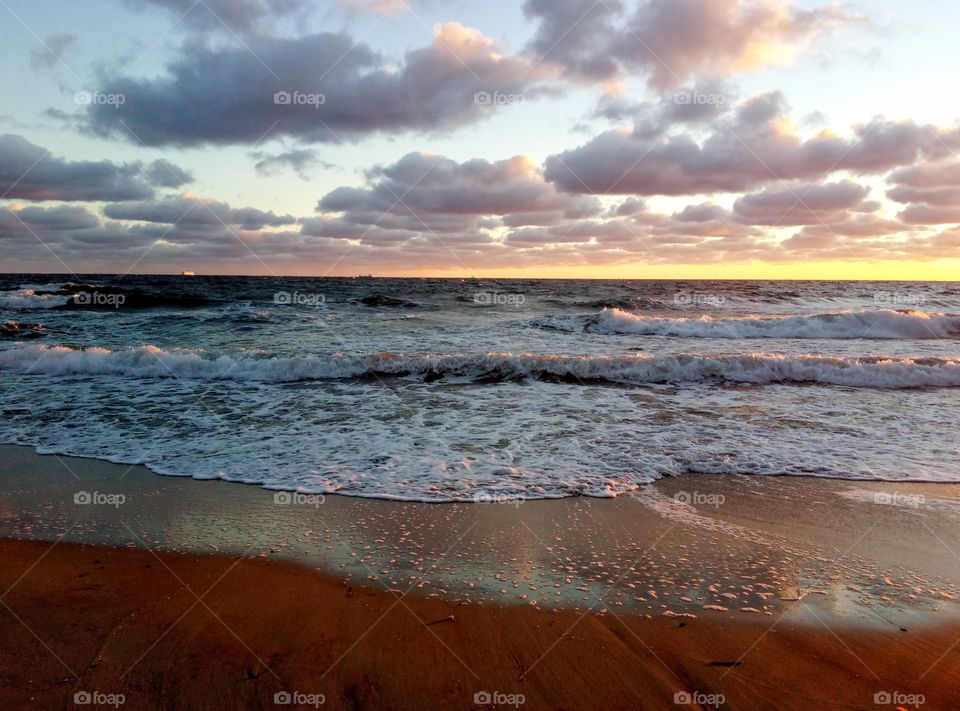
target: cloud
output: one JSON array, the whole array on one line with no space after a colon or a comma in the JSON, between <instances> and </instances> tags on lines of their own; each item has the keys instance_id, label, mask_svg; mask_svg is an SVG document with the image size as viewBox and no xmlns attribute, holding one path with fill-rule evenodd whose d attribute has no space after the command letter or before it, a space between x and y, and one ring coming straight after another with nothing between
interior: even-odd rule
<instances>
[{"instance_id":1,"label":"cloud","mask_svg":"<svg viewBox=\"0 0 960 711\"><path fill-rule=\"evenodd\" d=\"M294 224L296 220L293 216L287 215L278 216L271 211L264 211L248 207L235 209L225 202L209 199L202 199L186 193L181 195L157 201L145 201L109 204L104 207L104 215L112 219L121 220L171 224L176 224L185 228L202 229L213 227L218 229L225 226L237 225L249 230L258 230L263 228Z\"/></svg>"},{"instance_id":2,"label":"cloud","mask_svg":"<svg viewBox=\"0 0 960 711\"><path fill-rule=\"evenodd\" d=\"M246 33L254 31L262 32L272 27L278 19L289 17L304 19L311 8L309 0L127 0L127 5L133 8L141 9L153 7L168 11L177 24L189 29L204 30L224 30L230 33Z\"/></svg>"},{"instance_id":3,"label":"cloud","mask_svg":"<svg viewBox=\"0 0 960 711\"><path fill-rule=\"evenodd\" d=\"M484 231L501 225L546 224L598 214L602 207L596 198L563 195L543 180L539 167L529 158L521 156L494 162L476 159L460 163L444 157L411 152L392 165L374 169L367 174L368 185L362 188L336 188L318 201L317 210L324 215L304 221L303 231L310 234L385 242L393 242L419 235L458 235L458 241L485 242L491 240Z\"/></svg>"},{"instance_id":4,"label":"cloud","mask_svg":"<svg viewBox=\"0 0 960 711\"><path fill-rule=\"evenodd\" d=\"M327 169L334 169L338 167L334 164L320 159L317 150L306 148L287 150L277 154L271 155L264 152L252 152L248 155L255 161L254 168L260 176L271 176L279 173L286 169L293 169L301 179L308 180L310 172L319 167Z\"/></svg>"},{"instance_id":5,"label":"cloud","mask_svg":"<svg viewBox=\"0 0 960 711\"><path fill-rule=\"evenodd\" d=\"M6 134L0 137L0 197L40 201L45 200L72 201L119 201L145 199L153 196L154 190L140 163L116 164L108 160L96 161L67 161L53 156L48 151L18 135Z\"/></svg>"},{"instance_id":6,"label":"cloud","mask_svg":"<svg viewBox=\"0 0 960 711\"><path fill-rule=\"evenodd\" d=\"M51 69L63 61L63 56L76 45L77 37L70 33L60 33L50 35L40 42L42 46L31 51L30 64L33 69Z\"/></svg>"},{"instance_id":7,"label":"cloud","mask_svg":"<svg viewBox=\"0 0 960 711\"><path fill-rule=\"evenodd\" d=\"M144 172L145 179L151 184L158 187L173 188L178 188L193 181L194 179L191 173L175 165L164 159L158 159L149 165Z\"/></svg>"},{"instance_id":8,"label":"cloud","mask_svg":"<svg viewBox=\"0 0 960 711\"><path fill-rule=\"evenodd\" d=\"M916 225L960 224L960 206L940 206L924 204L916 204L908 207L897 215L906 224Z\"/></svg>"},{"instance_id":9,"label":"cloud","mask_svg":"<svg viewBox=\"0 0 960 711\"><path fill-rule=\"evenodd\" d=\"M621 70L615 58L608 53L604 44L619 31L615 24L622 14L624 6L617 0L598 2L594 0L526 0L522 6L526 17L539 21L539 26L527 49L538 61L554 63L562 66L566 76L579 80L604 81L616 76Z\"/></svg>"},{"instance_id":10,"label":"cloud","mask_svg":"<svg viewBox=\"0 0 960 711\"><path fill-rule=\"evenodd\" d=\"M11 208L0 208L0 224L11 228L14 221L24 223L29 226L42 228L54 231L86 229L100 224L100 219L84 207L74 206L59 206L47 208L34 206L15 205Z\"/></svg>"},{"instance_id":11,"label":"cloud","mask_svg":"<svg viewBox=\"0 0 960 711\"><path fill-rule=\"evenodd\" d=\"M894 185L886 194L891 200L909 205L897 215L904 223L922 225L945 224L960 224L960 161L942 161L927 163L896 171L889 176L889 182Z\"/></svg>"},{"instance_id":12,"label":"cloud","mask_svg":"<svg viewBox=\"0 0 960 711\"><path fill-rule=\"evenodd\" d=\"M119 75L106 80L100 92L124 96L122 105L93 104L86 109L87 128L102 136L118 135L150 146L252 143L269 137L290 136L304 141L325 143L355 140L367 134L450 129L490 116L502 102L493 98L537 95L537 82L547 76L544 69L532 66L528 60L503 56L492 41L476 31L453 22L436 26L432 45L408 52L399 68L386 67L383 57L344 34L326 33L294 38L256 38L243 47L213 47L195 43L187 44L159 79L135 79ZM491 101L477 100L478 91Z\"/></svg>"},{"instance_id":13,"label":"cloud","mask_svg":"<svg viewBox=\"0 0 960 711\"><path fill-rule=\"evenodd\" d=\"M412 6L417 4L416 0L339 0L340 4L348 10L355 12L369 12L382 15L391 16L404 12L412 10Z\"/></svg>"},{"instance_id":14,"label":"cloud","mask_svg":"<svg viewBox=\"0 0 960 711\"><path fill-rule=\"evenodd\" d=\"M853 182L846 181L837 183L812 183L779 187L768 187L764 191L745 195L734 202L734 216L745 224L774 226L803 225L844 221L851 211L860 212L875 212L880 204L866 201L870 189Z\"/></svg>"},{"instance_id":15,"label":"cloud","mask_svg":"<svg viewBox=\"0 0 960 711\"><path fill-rule=\"evenodd\" d=\"M834 4L808 10L795 8L789 3L766 0L652 0L641 4L629 22L625 33L615 39L612 50L627 66L649 68L656 86L673 87L693 75L735 75L773 65L788 63L795 52L840 26L862 22L862 18L850 15Z\"/></svg>"},{"instance_id":16,"label":"cloud","mask_svg":"<svg viewBox=\"0 0 960 711\"><path fill-rule=\"evenodd\" d=\"M839 27L863 24L866 18L846 12L838 3L804 10L790 3L771 0L642 0L629 15L622 3L585 0L527 0L524 5L526 15L540 22L527 51L562 67L566 76L576 80L613 81L630 72L644 72L657 88L674 87L693 77L730 76L790 62L794 55Z\"/></svg>"},{"instance_id":17,"label":"cloud","mask_svg":"<svg viewBox=\"0 0 960 711\"><path fill-rule=\"evenodd\" d=\"M847 171L857 175L878 174L923 160L942 159L960 149L960 126L941 128L933 125L877 118L855 127L847 138L824 131L807 139L795 132L780 92L771 92L742 102L713 124L707 137L698 142L688 134L651 135L648 131L617 129L602 133L584 145L549 157L545 164L545 177L567 192L578 193L652 195L686 195L749 191L775 180L822 180L834 172Z\"/></svg>"}]
</instances>

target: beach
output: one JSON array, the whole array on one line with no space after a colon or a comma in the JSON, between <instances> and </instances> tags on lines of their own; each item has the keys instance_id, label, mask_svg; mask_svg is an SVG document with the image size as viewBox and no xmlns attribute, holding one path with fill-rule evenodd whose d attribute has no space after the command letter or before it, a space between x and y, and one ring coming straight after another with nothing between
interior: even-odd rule
<instances>
[{"instance_id":1,"label":"beach","mask_svg":"<svg viewBox=\"0 0 960 711\"><path fill-rule=\"evenodd\" d=\"M950 92L960 3L803 0L498 0L97 0L74 3L0 0L3 107L0 111L0 711L483 711L938 711L960 707L960 105Z\"/></svg>"},{"instance_id":2,"label":"beach","mask_svg":"<svg viewBox=\"0 0 960 711\"><path fill-rule=\"evenodd\" d=\"M262 488L157 476L141 468L70 457L38 456L28 448L4 446L0 468L2 491L3 684L0 698L6 706L72 707L75 700L123 701L127 708L305 708L641 708L713 708L893 708L923 699L926 708L949 708L960 686L960 620L956 613L957 560L948 542L957 503L951 487L776 478L760 481L702 475L657 482L629 497L469 505L376 501L336 496L296 504Z\"/></svg>"}]
</instances>

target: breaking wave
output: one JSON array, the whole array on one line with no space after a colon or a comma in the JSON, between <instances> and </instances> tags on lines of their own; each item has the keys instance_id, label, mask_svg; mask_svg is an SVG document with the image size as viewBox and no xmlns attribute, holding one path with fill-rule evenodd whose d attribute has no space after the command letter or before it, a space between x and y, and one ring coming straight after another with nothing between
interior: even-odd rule
<instances>
[{"instance_id":1,"label":"breaking wave","mask_svg":"<svg viewBox=\"0 0 960 711\"><path fill-rule=\"evenodd\" d=\"M882 389L933 388L960 387L960 359L871 357L852 358L814 355L794 356L758 353L742 354L713 354L586 356L499 353L403 356L386 352L357 357L345 355L259 358L231 355L213 356L201 351L166 350L151 346L116 351L100 348L30 345L17 345L0 352L0 368L26 374L251 381L271 383L320 380L415 376L434 381L446 377L467 377L484 383L526 378L550 382L624 384L629 385L707 383L752 384L815 384Z\"/></svg>"},{"instance_id":2,"label":"breaking wave","mask_svg":"<svg viewBox=\"0 0 960 711\"><path fill-rule=\"evenodd\" d=\"M536 319L530 324L542 329L572 332L583 331L605 335L642 335L687 338L746 339L755 338L806 339L904 339L919 340L960 338L960 314L933 313L911 310L864 310L805 315L719 318L706 315L694 318L668 318L643 316L615 308L606 308L596 316L553 316Z\"/></svg>"}]
</instances>

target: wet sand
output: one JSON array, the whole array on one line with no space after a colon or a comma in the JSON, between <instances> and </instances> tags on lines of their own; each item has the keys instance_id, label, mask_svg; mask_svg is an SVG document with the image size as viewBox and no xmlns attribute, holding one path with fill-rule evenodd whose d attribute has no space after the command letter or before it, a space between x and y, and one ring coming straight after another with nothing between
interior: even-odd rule
<instances>
[{"instance_id":1,"label":"wet sand","mask_svg":"<svg viewBox=\"0 0 960 711\"><path fill-rule=\"evenodd\" d=\"M948 625L899 631L806 625L784 617L773 627L758 620L659 618L463 604L349 585L289 563L48 543L0 541L4 565L0 581L7 593L0 616L2 655L0 699L4 708L72 708L75 694L123 695L126 708L154 709L284 708L282 693L299 694L305 709L323 696L323 708L379 709L468 708L507 708L523 697L523 709L672 709L688 697L702 703L723 698L722 709L893 708L875 704L876 694L923 694L927 708L951 708L960 686L960 626Z\"/></svg>"},{"instance_id":2,"label":"wet sand","mask_svg":"<svg viewBox=\"0 0 960 711\"><path fill-rule=\"evenodd\" d=\"M487 691L502 709L524 697L523 708L678 708L673 700L725 701L723 708L895 708L874 700L926 700L926 708L947 708L960 693L959 559L952 548L960 522L960 495L952 485L877 484L789 478L686 476L663 481L617 500L574 499L486 505L397 503L334 496L300 498L234 484L161 477L141 468L66 457L38 456L29 448L0 446L0 571L1 706L70 707L74 693L125 694L128 708L275 708L274 693L324 695L326 708L474 708L474 694Z\"/></svg>"}]
</instances>

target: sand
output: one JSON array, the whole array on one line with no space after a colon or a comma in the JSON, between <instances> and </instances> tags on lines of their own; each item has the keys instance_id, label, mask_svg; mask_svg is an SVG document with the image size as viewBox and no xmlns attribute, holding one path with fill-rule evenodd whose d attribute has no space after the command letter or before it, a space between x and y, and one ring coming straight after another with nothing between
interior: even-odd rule
<instances>
[{"instance_id":1,"label":"sand","mask_svg":"<svg viewBox=\"0 0 960 711\"><path fill-rule=\"evenodd\" d=\"M879 708L954 708L960 695L959 559L953 550L960 508L955 486L841 483L812 479L688 476L665 480L629 497L530 502L519 505L423 505L329 496L313 505L278 504L271 491L220 482L160 477L141 468L66 457L39 456L26 448L0 446L0 708L73 708L75 700L140 709L269 708L311 707L323 699L322 708L487 708L566 709L711 707L746 709ZM102 496L100 504L76 503L80 492Z\"/></svg>"},{"instance_id":2,"label":"sand","mask_svg":"<svg viewBox=\"0 0 960 711\"><path fill-rule=\"evenodd\" d=\"M522 698L523 709L676 709L675 699L723 700L722 709L886 708L874 704L875 694L924 694L925 708L951 709L960 686L959 628L955 625L897 631L812 627L782 618L773 629L761 622L586 614L449 602L349 585L288 563L48 543L0 541L4 595L0 618L2 652L0 698L3 708L66 708L77 693L123 695L126 709L275 708L275 694L298 693L304 701L324 699L323 708L379 709L474 708L477 694L500 694L501 709Z\"/></svg>"}]
</instances>

